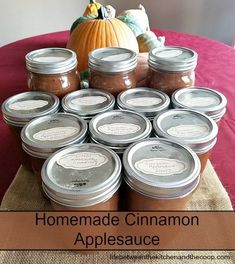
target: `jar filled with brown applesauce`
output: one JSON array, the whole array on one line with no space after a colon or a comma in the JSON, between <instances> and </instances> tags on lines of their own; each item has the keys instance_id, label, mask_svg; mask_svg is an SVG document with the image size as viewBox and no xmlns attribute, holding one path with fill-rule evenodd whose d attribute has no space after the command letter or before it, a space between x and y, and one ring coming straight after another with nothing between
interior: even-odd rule
<instances>
[{"instance_id":1,"label":"jar filled with brown applesauce","mask_svg":"<svg viewBox=\"0 0 235 264\"><path fill-rule=\"evenodd\" d=\"M77 143L82 143L86 141L87 137L87 125L85 121L81 118L75 115L67 113L59 113L55 114L42 117L35 119L30 122L23 128L21 132L22 146L24 150L30 157L31 164L34 172L39 180L39 183L41 180L41 170L42 166L45 161L51 154L60 149L66 146Z\"/></svg>"},{"instance_id":2,"label":"jar filled with brown applesauce","mask_svg":"<svg viewBox=\"0 0 235 264\"><path fill-rule=\"evenodd\" d=\"M24 151L22 151L21 140L20 133L23 126L33 119L39 117L52 114L57 113L59 109L59 101L58 97L50 93L33 91L31 92L25 92L14 95L10 97L3 102L2 107L3 118L9 127L11 131L12 136L14 139L20 154L21 163L30 169L28 158Z\"/></svg>"},{"instance_id":3,"label":"jar filled with brown applesauce","mask_svg":"<svg viewBox=\"0 0 235 264\"><path fill-rule=\"evenodd\" d=\"M205 168L208 160L215 144L217 140L218 128L214 120L204 114L193 110L183 109L172 109L161 113L153 119L153 129L156 136L161 137L178 142L181 144L187 145L189 147L197 154L201 162L201 173Z\"/></svg>"},{"instance_id":4,"label":"jar filled with brown applesauce","mask_svg":"<svg viewBox=\"0 0 235 264\"><path fill-rule=\"evenodd\" d=\"M124 91L118 95L117 100L117 105L119 109L124 110L128 110L136 112L145 115L149 120L153 120L154 117L161 112L169 108L170 103L170 99L168 95L162 92L155 89L144 87L138 87L125 91Z\"/></svg>"},{"instance_id":5,"label":"jar filled with brown applesauce","mask_svg":"<svg viewBox=\"0 0 235 264\"><path fill-rule=\"evenodd\" d=\"M174 108L182 108L194 110L199 111L211 117L217 124L218 125L221 119L225 113L226 111L227 98L221 93L211 88L195 86L188 89L182 89L175 91L172 95L172 104Z\"/></svg>"},{"instance_id":6,"label":"jar filled with brown applesauce","mask_svg":"<svg viewBox=\"0 0 235 264\"><path fill-rule=\"evenodd\" d=\"M125 196L123 201L126 205L128 211L160 210L183 210L191 195L198 185L200 180L200 162L196 154L189 148L173 141L157 138L150 138L131 144L123 154L123 170L125 186Z\"/></svg>"},{"instance_id":7,"label":"jar filled with brown applesauce","mask_svg":"<svg viewBox=\"0 0 235 264\"><path fill-rule=\"evenodd\" d=\"M113 151L105 147L95 144L85 143L83 144L77 144L61 149L48 158L44 164L42 170L42 184L44 192L51 202L53 207L57 210L112 210L117 211L119 200L118 190L121 183L121 161L117 154Z\"/></svg>"},{"instance_id":8,"label":"jar filled with brown applesauce","mask_svg":"<svg viewBox=\"0 0 235 264\"><path fill-rule=\"evenodd\" d=\"M89 58L88 63L90 71L90 75L89 84L91 88L103 89L109 92L115 96L119 93L130 88L136 87L137 80L136 75L137 57L136 53L128 49L115 47L109 47L105 48L96 49L90 52L88 56Z\"/></svg>"},{"instance_id":9,"label":"jar filled with brown applesauce","mask_svg":"<svg viewBox=\"0 0 235 264\"><path fill-rule=\"evenodd\" d=\"M108 112L97 115L93 118L91 120L89 124L90 139L93 143L97 143L105 146L110 148L119 154L122 154L127 147L132 143L138 140L149 137L152 130L152 126L150 121L144 116L140 114L130 111L113 110L113 111Z\"/></svg>"},{"instance_id":10,"label":"jar filled with brown applesauce","mask_svg":"<svg viewBox=\"0 0 235 264\"><path fill-rule=\"evenodd\" d=\"M155 88L163 92L164 92L170 96L174 91L178 89L183 88L194 86L195 82L195 70L197 63L198 54L194 51L190 49L182 47L172 46L166 46L153 49L149 53L149 60L148 58L149 69L147 75L147 80L146 82L148 87Z\"/></svg>"},{"instance_id":11,"label":"jar filled with brown applesauce","mask_svg":"<svg viewBox=\"0 0 235 264\"><path fill-rule=\"evenodd\" d=\"M76 53L68 49L62 48L45 48L41 49L32 51L25 56L27 71L28 69L28 86L30 90L51 92L61 98L68 93L78 89L80 86L80 79L79 74L77 71L77 58Z\"/></svg>"},{"instance_id":12,"label":"jar filled with brown applesauce","mask_svg":"<svg viewBox=\"0 0 235 264\"><path fill-rule=\"evenodd\" d=\"M97 89L92 89L88 88L90 89L83 89L67 94L62 100L62 107L64 112L71 113L75 114L81 117L88 122L92 119L91 118L100 113L106 112L114 109L115 101L115 99L113 95L106 91Z\"/></svg>"}]
</instances>

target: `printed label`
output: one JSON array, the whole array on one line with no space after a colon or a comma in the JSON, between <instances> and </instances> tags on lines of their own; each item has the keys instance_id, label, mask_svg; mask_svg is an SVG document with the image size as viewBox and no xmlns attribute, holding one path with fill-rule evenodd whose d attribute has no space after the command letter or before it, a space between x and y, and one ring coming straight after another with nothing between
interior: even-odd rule
<instances>
[{"instance_id":1,"label":"printed label","mask_svg":"<svg viewBox=\"0 0 235 264\"><path fill-rule=\"evenodd\" d=\"M149 159L143 159L139 161L137 161L134 165L136 169L143 173L148 174L159 176L168 176L176 174L179 174L183 172L187 169L187 165L183 161L175 160L177 159L159 158L151 158Z\"/></svg>"},{"instance_id":2,"label":"printed label","mask_svg":"<svg viewBox=\"0 0 235 264\"><path fill-rule=\"evenodd\" d=\"M105 134L112 135L117 135L119 136L124 135L133 134L137 132L141 129L141 127L137 125L129 123L114 123L110 124L106 124L98 127L98 130L103 133Z\"/></svg>"},{"instance_id":3,"label":"printed label","mask_svg":"<svg viewBox=\"0 0 235 264\"><path fill-rule=\"evenodd\" d=\"M44 106L48 105L48 101L44 100L24 100L26 101L21 101L10 104L9 107L10 109L18 111L21 110L25 111L32 110L44 107Z\"/></svg>"},{"instance_id":4,"label":"printed label","mask_svg":"<svg viewBox=\"0 0 235 264\"><path fill-rule=\"evenodd\" d=\"M53 127L55 128L45 129L47 130L42 130L38 132L33 135L33 138L40 141L55 141L64 139L72 136L78 133L79 129L74 127Z\"/></svg>"},{"instance_id":5,"label":"printed label","mask_svg":"<svg viewBox=\"0 0 235 264\"><path fill-rule=\"evenodd\" d=\"M209 132L209 128L207 126L201 125L181 125L173 127L172 127L167 130L167 133L172 136L179 137L190 137L188 138L195 137L199 137L204 135L208 133Z\"/></svg>"},{"instance_id":6,"label":"printed label","mask_svg":"<svg viewBox=\"0 0 235 264\"><path fill-rule=\"evenodd\" d=\"M76 105L85 106L89 106L103 103L103 102L107 101L107 98L104 96L84 96L86 97L76 98L71 100L71 103Z\"/></svg>"},{"instance_id":7,"label":"printed label","mask_svg":"<svg viewBox=\"0 0 235 264\"><path fill-rule=\"evenodd\" d=\"M142 107L157 105L161 103L162 101L163 100L159 98L149 97L138 97L140 98L135 98L127 100L126 103L132 106L144 106Z\"/></svg>"},{"instance_id":8,"label":"printed label","mask_svg":"<svg viewBox=\"0 0 235 264\"><path fill-rule=\"evenodd\" d=\"M188 102L184 102L185 105L191 107L189 106L194 107L206 107L214 105L218 105L219 104L219 100L217 98L213 97L193 97L195 98L190 98L190 99L186 101Z\"/></svg>"},{"instance_id":9,"label":"printed label","mask_svg":"<svg viewBox=\"0 0 235 264\"><path fill-rule=\"evenodd\" d=\"M67 169L81 170L85 170L99 167L103 165L108 162L108 158L104 155L100 153L83 152L79 152L77 153L69 154L64 156L57 161L58 164L63 167Z\"/></svg>"},{"instance_id":10,"label":"printed label","mask_svg":"<svg viewBox=\"0 0 235 264\"><path fill-rule=\"evenodd\" d=\"M164 58L171 58L176 57L182 54L184 52L180 50L167 50L165 51L159 52L157 55L157 57Z\"/></svg>"}]
</instances>

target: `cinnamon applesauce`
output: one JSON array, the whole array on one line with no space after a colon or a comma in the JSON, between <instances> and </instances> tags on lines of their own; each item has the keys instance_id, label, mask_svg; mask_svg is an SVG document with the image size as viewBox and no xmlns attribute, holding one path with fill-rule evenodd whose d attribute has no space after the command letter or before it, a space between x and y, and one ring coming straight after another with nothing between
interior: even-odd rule
<instances>
[{"instance_id":1,"label":"cinnamon applesauce","mask_svg":"<svg viewBox=\"0 0 235 264\"><path fill-rule=\"evenodd\" d=\"M170 140L155 138L151 138L149 139L145 139L130 145L123 155L123 169L126 193L125 195L124 202L127 208L126 209L131 211L142 210L183 210L187 201L190 199L191 195L198 185L200 178L200 162L196 154L189 148Z\"/></svg>"}]
</instances>

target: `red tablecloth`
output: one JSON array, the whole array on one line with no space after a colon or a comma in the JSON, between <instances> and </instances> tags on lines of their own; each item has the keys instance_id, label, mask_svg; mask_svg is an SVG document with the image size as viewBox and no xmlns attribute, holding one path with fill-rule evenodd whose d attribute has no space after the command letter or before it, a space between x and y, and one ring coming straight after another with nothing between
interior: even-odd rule
<instances>
[{"instance_id":1,"label":"red tablecloth","mask_svg":"<svg viewBox=\"0 0 235 264\"><path fill-rule=\"evenodd\" d=\"M188 47L198 52L199 56L198 65L196 69L196 84L213 88L221 92L227 97L228 101L227 111L221 123L218 140L213 152L211 159L212 163L222 182L229 194L235 209L235 89L235 49L219 42L198 36L164 30L153 30L158 36L162 35L166 37L166 45L175 45ZM27 90L25 62L24 58L27 52L40 48L49 47L64 47L68 38L68 31L63 31L29 38L18 41L5 46L0 49L0 103L8 97L17 93ZM0 147L1 145L0 158L0 167L1 175L0 194L2 195L12 180L19 166L17 150L12 142L8 128L3 121L1 116L0 124L1 128Z\"/></svg>"}]
</instances>

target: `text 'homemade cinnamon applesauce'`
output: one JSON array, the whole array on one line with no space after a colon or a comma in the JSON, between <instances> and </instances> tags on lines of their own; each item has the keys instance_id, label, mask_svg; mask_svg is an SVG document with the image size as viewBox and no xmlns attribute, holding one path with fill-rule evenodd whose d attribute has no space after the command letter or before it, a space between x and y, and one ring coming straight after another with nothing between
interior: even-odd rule
<instances>
[{"instance_id":1,"label":"text 'homemade cinnamon applesauce'","mask_svg":"<svg viewBox=\"0 0 235 264\"><path fill-rule=\"evenodd\" d=\"M153 127L155 135L161 137L176 141L180 143L188 146L198 155L201 162L201 173L204 170L208 159L217 140L218 128L215 122L209 117L199 112L191 110L183 109L172 109L161 113L153 119Z\"/></svg>"},{"instance_id":2,"label":"text 'homemade cinnamon applesauce'","mask_svg":"<svg viewBox=\"0 0 235 264\"><path fill-rule=\"evenodd\" d=\"M147 86L153 88L157 89L164 92L170 96L175 90L182 88L190 87L194 85L195 81L195 70L197 63L198 54L194 51L190 49L184 47L170 46L166 46L162 47L156 48L149 52L149 58L148 62L149 68L147 75Z\"/></svg>"},{"instance_id":3,"label":"text 'homemade cinnamon applesauce'","mask_svg":"<svg viewBox=\"0 0 235 264\"><path fill-rule=\"evenodd\" d=\"M30 155L33 170L38 177L40 182L41 176L41 168L45 160L53 153L59 149L69 145L77 143L81 143L85 141L87 137L87 125L85 121L77 116L72 114L64 113L56 113L58 114L50 115L46 116L35 119L30 122L22 129L21 136L22 142L22 146L26 153Z\"/></svg>"},{"instance_id":4,"label":"text 'homemade cinnamon applesauce'","mask_svg":"<svg viewBox=\"0 0 235 264\"><path fill-rule=\"evenodd\" d=\"M117 154L122 154L127 147L132 143L138 140L149 137L151 132L152 128L150 121L144 116L140 114L130 111L113 110L109 112L103 113L96 116L90 121L89 126L90 137L92 142L104 145L114 150Z\"/></svg>"},{"instance_id":5,"label":"text 'homemade cinnamon applesauce'","mask_svg":"<svg viewBox=\"0 0 235 264\"><path fill-rule=\"evenodd\" d=\"M124 110L130 110L145 115L149 120L153 120L154 117L159 113L169 108L170 102L170 98L165 93L146 87L136 87L138 88L133 88L123 92L118 95L117 100L117 105L119 109Z\"/></svg>"},{"instance_id":6,"label":"text 'homemade cinnamon applesauce'","mask_svg":"<svg viewBox=\"0 0 235 264\"><path fill-rule=\"evenodd\" d=\"M135 211L136 210L183 210L187 201L192 193L198 185L200 177L200 162L196 154L189 148L175 142L165 139L151 138L149 139L145 139L130 145L123 155L123 164L124 178L126 185L126 189L125 202L127 206L127 210Z\"/></svg>"},{"instance_id":7,"label":"text 'homemade cinnamon applesauce'","mask_svg":"<svg viewBox=\"0 0 235 264\"><path fill-rule=\"evenodd\" d=\"M43 190L50 200L55 209L62 210L118 210L118 190L121 183L121 179L120 175L121 171L121 162L117 154L111 150L105 147L95 144L85 143L83 144L78 144L61 149L48 158L42 169L42 174Z\"/></svg>"},{"instance_id":8,"label":"text 'homemade cinnamon applesauce'","mask_svg":"<svg viewBox=\"0 0 235 264\"><path fill-rule=\"evenodd\" d=\"M119 93L130 88L136 87L137 80L136 79L136 74L135 70L137 65L137 57L136 53L128 49L115 47L107 47L93 50L88 55L89 58L88 63L90 71L90 76L89 83L90 87L105 90L109 92L115 96Z\"/></svg>"},{"instance_id":9,"label":"text 'homemade cinnamon applesauce'","mask_svg":"<svg viewBox=\"0 0 235 264\"><path fill-rule=\"evenodd\" d=\"M21 160L22 164L27 166L27 168L30 168L28 158L22 150L20 134L23 126L34 118L51 114L58 112L59 108L59 101L58 97L50 93L40 92L23 92L25 93L20 93L10 97L3 102L2 107L3 119L8 125L10 129L15 140L15 143L17 146L21 155Z\"/></svg>"},{"instance_id":10,"label":"text 'homemade cinnamon applesauce'","mask_svg":"<svg viewBox=\"0 0 235 264\"><path fill-rule=\"evenodd\" d=\"M40 49L29 52L25 57L26 62L26 66L28 70L28 86L30 90L43 91L50 92L56 95L61 98L66 94L75 90L80 87L80 79L79 74L77 71L77 58L76 53L71 50L63 48L43 48L45 49Z\"/></svg>"},{"instance_id":11,"label":"text 'homemade cinnamon applesauce'","mask_svg":"<svg viewBox=\"0 0 235 264\"><path fill-rule=\"evenodd\" d=\"M185 108L193 110L199 111L209 116L218 124L221 119L225 113L226 111L227 98L221 93L212 89L206 87L202 87L196 86L188 89L181 89L174 92L172 96L172 104L174 108Z\"/></svg>"},{"instance_id":12,"label":"text 'homemade cinnamon applesauce'","mask_svg":"<svg viewBox=\"0 0 235 264\"><path fill-rule=\"evenodd\" d=\"M91 118L100 113L106 112L110 110L113 110L115 102L115 99L113 95L106 91L104 91L96 89L81 89L83 90L76 91L68 94L63 98L62 103L62 107L64 112L66 112L76 114L83 118L85 120L89 121Z\"/></svg>"}]
</instances>

